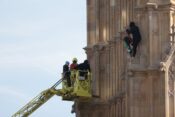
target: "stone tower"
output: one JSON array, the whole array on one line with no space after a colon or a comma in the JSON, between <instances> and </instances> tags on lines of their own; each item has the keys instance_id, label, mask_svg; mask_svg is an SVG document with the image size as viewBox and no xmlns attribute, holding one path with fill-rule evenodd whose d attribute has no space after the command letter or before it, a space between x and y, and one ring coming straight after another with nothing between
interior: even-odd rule
<instances>
[{"instance_id":1,"label":"stone tower","mask_svg":"<svg viewBox=\"0 0 175 117\"><path fill-rule=\"evenodd\" d=\"M90 102L84 102L76 101L76 116L79 117L175 117L175 100L174 93L175 87L174 83L175 77L175 48L174 44L175 26L174 27L175 19L175 0L87 0L87 29L88 33L87 46L85 49L87 53L87 56L90 62L93 76L92 81L92 90L94 97ZM130 21L134 21L140 29L142 40L139 45L136 57L131 60L127 53L123 43L123 33Z\"/></svg>"}]
</instances>

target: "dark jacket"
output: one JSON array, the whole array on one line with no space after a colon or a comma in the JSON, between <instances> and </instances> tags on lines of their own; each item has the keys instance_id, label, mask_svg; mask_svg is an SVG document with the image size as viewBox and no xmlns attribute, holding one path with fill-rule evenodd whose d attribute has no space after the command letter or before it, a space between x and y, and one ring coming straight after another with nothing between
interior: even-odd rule
<instances>
[{"instance_id":1,"label":"dark jacket","mask_svg":"<svg viewBox=\"0 0 175 117\"><path fill-rule=\"evenodd\" d=\"M70 71L69 70L69 66L65 64L63 67L63 73Z\"/></svg>"},{"instance_id":2,"label":"dark jacket","mask_svg":"<svg viewBox=\"0 0 175 117\"><path fill-rule=\"evenodd\" d=\"M87 70L91 71L90 68L90 66L87 60L85 60L84 63L82 63L77 66L78 70Z\"/></svg>"},{"instance_id":3,"label":"dark jacket","mask_svg":"<svg viewBox=\"0 0 175 117\"><path fill-rule=\"evenodd\" d=\"M136 26L132 26L131 28L130 26L130 31L133 37L133 42L137 42L141 41L141 35L138 27Z\"/></svg>"}]
</instances>

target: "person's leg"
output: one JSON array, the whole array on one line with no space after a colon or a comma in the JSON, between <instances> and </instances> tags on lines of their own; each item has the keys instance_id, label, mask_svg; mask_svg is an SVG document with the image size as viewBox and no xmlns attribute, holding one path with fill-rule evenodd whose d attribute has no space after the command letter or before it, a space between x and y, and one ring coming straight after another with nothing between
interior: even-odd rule
<instances>
[{"instance_id":1,"label":"person's leg","mask_svg":"<svg viewBox=\"0 0 175 117\"><path fill-rule=\"evenodd\" d=\"M131 48L129 40L126 38L125 37L124 41L126 45L126 47L129 51L130 53L132 49Z\"/></svg>"},{"instance_id":2,"label":"person's leg","mask_svg":"<svg viewBox=\"0 0 175 117\"><path fill-rule=\"evenodd\" d=\"M133 45L133 55L132 53L133 57L135 57L137 51L137 47L139 43L140 42L134 42Z\"/></svg>"},{"instance_id":3,"label":"person's leg","mask_svg":"<svg viewBox=\"0 0 175 117\"><path fill-rule=\"evenodd\" d=\"M66 75L67 83L68 87L71 87L71 83L70 76L70 72L67 72Z\"/></svg>"}]
</instances>

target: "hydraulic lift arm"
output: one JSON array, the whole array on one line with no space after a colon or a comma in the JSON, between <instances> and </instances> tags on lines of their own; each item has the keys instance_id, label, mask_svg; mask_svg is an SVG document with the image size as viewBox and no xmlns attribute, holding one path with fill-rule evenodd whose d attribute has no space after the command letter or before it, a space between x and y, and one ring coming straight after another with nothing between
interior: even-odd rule
<instances>
[{"instance_id":1,"label":"hydraulic lift arm","mask_svg":"<svg viewBox=\"0 0 175 117\"><path fill-rule=\"evenodd\" d=\"M64 79L60 79L59 81L55 83L52 87L44 91L43 91L37 96L28 103L17 112L13 115L11 116L14 117L27 117L31 114L41 106L45 103L57 93L59 92L56 90L56 88L63 80Z\"/></svg>"},{"instance_id":2,"label":"hydraulic lift arm","mask_svg":"<svg viewBox=\"0 0 175 117\"><path fill-rule=\"evenodd\" d=\"M91 76L90 72L84 71L80 71L80 70L78 71L72 71L71 76L70 76L73 80L72 79L73 83L70 88L67 84L67 82L66 78L62 79L64 78L61 79L57 82L50 88L41 92L40 94L33 99L17 112L13 115L11 116L14 117L27 117L30 115L51 98L55 95L63 97L62 98L62 100L67 101L74 101L75 99L84 100L82 101L87 101L92 98L91 91ZM62 81L62 88L60 89L56 89L57 87Z\"/></svg>"}]
</instances>

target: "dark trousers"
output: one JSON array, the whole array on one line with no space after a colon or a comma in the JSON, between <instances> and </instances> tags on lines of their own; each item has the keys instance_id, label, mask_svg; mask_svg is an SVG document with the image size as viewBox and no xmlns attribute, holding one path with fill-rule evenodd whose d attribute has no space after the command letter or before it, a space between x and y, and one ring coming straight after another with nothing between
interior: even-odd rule
<instances>
[{"instance_id":1,"label":"dark trousers","mask_svg":"<svg viewBox=\"0 0 175 117\"><path fill-rule=\"evenodd\" d=\"M64 76L65 79L66 77L68 87L72 87L71 86L70 73L71 72L66 72Z\"/></svg>"},{"instance_id":2,"label":"dark trousers","mask_svg":"<svg viewBox=\"0 0 175 117\"><path fill-rule=\"evenodd\" d=\"M132 56L135 57L137 50L138 45L140 41L137 41L133 42L133 49Z\"/></svg>"}]
</instances>

